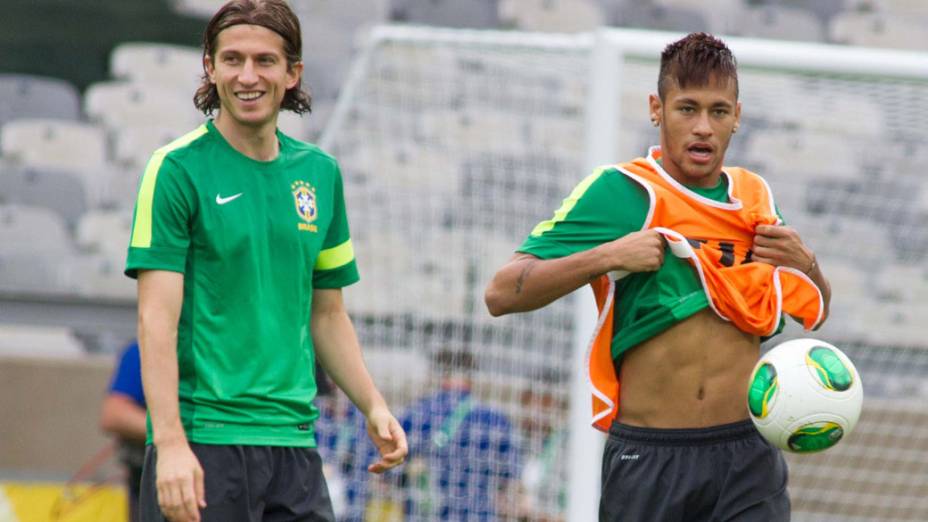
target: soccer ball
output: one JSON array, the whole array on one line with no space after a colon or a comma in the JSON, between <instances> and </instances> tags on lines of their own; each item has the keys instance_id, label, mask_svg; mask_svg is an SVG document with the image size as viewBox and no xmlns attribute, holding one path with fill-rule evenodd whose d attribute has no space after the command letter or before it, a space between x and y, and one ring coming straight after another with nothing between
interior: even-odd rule
<instances>
[{"instance_id":1,"label":"soccer ball","mask_svg":"<svg viewBox=\"0 0 928 522\"><path fill-rule=\"evenodd\" d=\"M834 345L815 339L798 339L781 343L762 356L752 372L748 392L748 405L751 417L759 432L770 442L781 449L796 453L809 453L825 450L835 445L854 428L860 415L863 399L863 389L858 372L848 357Z\"/></svg>"}]
</instances>

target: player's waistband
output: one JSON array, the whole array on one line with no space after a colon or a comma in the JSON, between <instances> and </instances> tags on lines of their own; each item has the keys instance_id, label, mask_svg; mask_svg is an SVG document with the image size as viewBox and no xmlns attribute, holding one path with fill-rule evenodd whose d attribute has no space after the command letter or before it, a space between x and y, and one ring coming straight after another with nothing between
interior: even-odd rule
<instances>
[{"instance_id":1,"label":"player's waistband","mask_svg":"<svg viewBox=\"0 0 928 522\"><path fill-rule=\"evenodd\" d=\"M625 442L648 443L654 445L705 445L744 439L760 435L749 418L738 422L703 428L695 428L671 429L638 427L614 422L610 429L610 435Z\"/></svg>"}]
</instances>

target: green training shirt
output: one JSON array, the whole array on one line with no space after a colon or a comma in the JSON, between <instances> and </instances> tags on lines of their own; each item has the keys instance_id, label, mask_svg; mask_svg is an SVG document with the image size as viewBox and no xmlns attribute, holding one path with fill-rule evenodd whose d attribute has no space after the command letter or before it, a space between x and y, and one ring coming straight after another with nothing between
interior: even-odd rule
<instances>
[{"instance_id":1,"label":"green training shirt","mask_svg":"<svg viewBox=\"0 0 928 522\"><path fill-rule=\"evenodd\" d=\"M550 220L539 223L517 251L545 259L559 258L590 249L640 230L644 223L649 210L649 197L643 187L614 168L600 168L579 183ZM667 249L662 267L654 272L632 273L616 282L614 329L612 348L613 359L618 360L625 351L655 336L675 324L708 307L708 301L697 274L685 259L676 258ZM712 188L686 187L702 196L720 202L728 202L727 177L721 176L718 185Z\"/></svg>"},{"instance_id":2,"label":"green training shirt","mask_svg":"<svg viewBox=\"0 0 928 522\"><path fill-rule=\"evenodd\" d=\"M335 159L313 145L294 140L279 132L280 153L275 160L264 162L251 159L234 149L210 122L153 153L140 182L125 274L136 278L139 270L167 270L184 274L184 294L178 329L179 402L181 419L189 440L199 443L314 447L313 424L319 413L311 403L316 393L313 340L309 330L313 288L340 288L359 280L349 233L340 171Z\"/></svg>"}]
</instances>

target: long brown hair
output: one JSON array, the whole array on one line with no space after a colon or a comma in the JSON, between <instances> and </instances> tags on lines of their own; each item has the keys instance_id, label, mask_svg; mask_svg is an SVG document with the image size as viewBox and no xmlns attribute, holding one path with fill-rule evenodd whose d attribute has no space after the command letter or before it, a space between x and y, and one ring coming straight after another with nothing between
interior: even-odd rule
<instances>
[{"instance_id":1,"label":"long brown hair","mask_svg":"<svg viewBox=\"0 0 928 522\"><path fill-rule=\"evenodd\" d=\"M661 100L665 100L665 94L674 82L682 89L688 85L705 86L712 80L721 82L730 78L734 81L736 99L738 94L737 63L731 51L723 41L712 35L698 31L666 46L662 53L658 85L658 93Z\"/></svg>"},{"instance_id":2,"label":"long brown hair","mask_svg":"<svg viewBox=\"0 0 928 522\"><path fill-rule=\"evenodd\" d=\"M302 48L301 31L298 18L284 0L231 0L221 7L210 20L204 33L203 42L203 57L214 61L218 36L220 32L232 26L244 24L261 26L271 30L280 35L284 41L284 52L289 68L301 61ZM194 96L194 105L207 116L220 107L220 98L215 85L211 83L204 65L204 72L201 83ZM300 114L311 112L311 96L302 87L302 78L294 87L286 91L280 106L281 110L289 110Z\"/></svg>"}]
</instances>

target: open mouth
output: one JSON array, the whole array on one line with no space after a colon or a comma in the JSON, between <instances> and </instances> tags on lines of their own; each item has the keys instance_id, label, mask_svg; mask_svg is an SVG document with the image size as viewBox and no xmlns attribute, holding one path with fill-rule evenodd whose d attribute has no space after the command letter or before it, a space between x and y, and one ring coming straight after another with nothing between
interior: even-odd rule
<instances>
[{"instance_id":1,"label":"open mouth","mask_svg":"<svg viewBox=\"0 0 928 522\"><path fill-rule=\"evenodd\" d=\"M689 156L695 161L701 163L707 162L712 159L713 152L713 148L705 144L697 143L689 146L687 149Z\"/></svg>"},{"instance_id":2,"label":"open mouth","mask_svg":"<svg viewBox=\"0 0 928 522\"><path fill-rule=\"evenodd\" d=\"M235 93L236 98L242 101L251 102L259 99L264 96L264 92L260 91L244 91Z\"/></svg>"}]
</instances>

